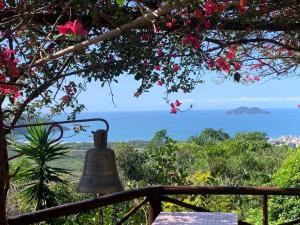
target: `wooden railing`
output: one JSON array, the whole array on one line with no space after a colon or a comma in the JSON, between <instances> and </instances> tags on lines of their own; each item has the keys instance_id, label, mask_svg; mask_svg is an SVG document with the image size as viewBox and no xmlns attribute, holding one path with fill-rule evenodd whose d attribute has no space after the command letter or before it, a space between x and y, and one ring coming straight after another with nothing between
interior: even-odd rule
<instances>
[{"instance_id":1,"label":"wooden railing","mask_svg":"<svg viewBox=\"0 0 300 225\"><path fill-rule=\"evenodd\" d=\"M148 213L148 224L151 225L162 209L162 202L169 202L194 211L205 212L209 212L209 210L177 200L167 196L174 195L189 195L193 194L202 195L246 195L261 196L262 200L262 212L263 214L262 225L268 225L268 196L280 195L289 196L300 196L300 188L287 188L265 187L235 187L213 186L151 186L134 190L106 195L100 198L71 203L50 208L30 213L9 218L7 223L10 225L26 225L49 220L63 216L69 216L74 214L83 213L97 208L114 204L133 200L139 198L145 198L118 221L118 225L122 224L132 215L144 205L149 202ZM292 221L281 224L282 225L300 224L300 219L298 220ZM239 225L250 225L247 222L239 221Z\"/></svg>"}]
</instances>

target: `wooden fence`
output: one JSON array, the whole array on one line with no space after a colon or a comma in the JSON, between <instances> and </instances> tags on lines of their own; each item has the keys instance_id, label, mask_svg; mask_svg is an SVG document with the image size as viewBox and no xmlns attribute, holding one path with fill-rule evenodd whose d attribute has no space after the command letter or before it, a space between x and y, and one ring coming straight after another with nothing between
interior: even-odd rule
<instances>
[{"instance_id":1,"label":"wooden fence","mask_svg":"<svg viewBox=\"0 0 300 225\"><path fill-rule=\"evenodd\" d=\"M7 223L10 225L26 225L49 220L52 219L63 216L69 216L74 214L83 213L101 207L133 200L139 198L145 198L120 219L117 225L121 225L146 203L149 203L148 212L148 224L151 225L162 209L162 202L169 202L179 206L184 207L190 210L202 212L209 212L209 210L198 206L189 204L168 196L177 195L244 195L261 196L261 204L263 217L262 222L263 225L268 225L268 196L300 196L300 188L287 188L265 187L236 187L214 186L152 186L143 188L107 195L95 199L76 202L62 205L30 213L9 218ZM298 220L287 222L279 225L287 225L300 224L300 218ZM250 225L247 222L239 221L239 225Z\"/></svg>"}]
</instances>

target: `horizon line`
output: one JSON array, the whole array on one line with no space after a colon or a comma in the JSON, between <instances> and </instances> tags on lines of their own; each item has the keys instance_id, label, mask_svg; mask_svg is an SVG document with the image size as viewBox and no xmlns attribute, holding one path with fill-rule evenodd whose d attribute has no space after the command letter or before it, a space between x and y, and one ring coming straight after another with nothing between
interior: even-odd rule
<instances>
[{"instance_id":1,"label":"horizon line","mask_svg":"<svg viewBox=\"0 0 300 225\"><path fill-rule=\"evenodd\" d=\"M230 110L242 107L255 107L263 109L271 109L269 110L278 109L291 109L300 110L296 107L268 107L250 106L246 106L245 105L241 106L228 108L202 108L204 109L198 108L193 108L184 112L195 111L202 111L215 110L219 110L221 111L226 110ZM114 111L110 110L98 111L88 111L88 110L81 113L79 114L86 113L100 113L98 112L105 113L109 113L128 112L169 112L170 110L165 109L160 109L154 110L156 109L146 110L142 110L136 109L134 110L118 110ZM72 112L70 111L66 111L66 113Z\"/></svg>"}]
</instances>

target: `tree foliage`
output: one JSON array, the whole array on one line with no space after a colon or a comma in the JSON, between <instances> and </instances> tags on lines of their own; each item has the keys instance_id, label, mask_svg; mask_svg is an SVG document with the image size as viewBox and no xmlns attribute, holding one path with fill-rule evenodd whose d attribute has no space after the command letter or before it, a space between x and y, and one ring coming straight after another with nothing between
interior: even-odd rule
<instances>
[{"instance_id":1,"label":"tree foliage","mask_svg":"<svg viewBox=\"0 0 300 225\"><path fill-rule=\"evenodd\" d=\"M166 131L162 130L157 132L150 143L144 147L134 148L132 143L121 143L114 145L120 173L126 190L154 184L179 185L213 185L256 186L273 185L285 187L290 186L297 186L299 149L291 149L286 146L274 146L262 140L250 140L231 138L213 143L199 144L190 140L177 142L171 139ZM193 195L185 196L173 196L185 202L193 204L215 211L236 212L240 219L256 224L261 224L261 199L251 196L235 196ZM297 219L299 198L287 197L270 197L269 202L270 224L276 224L293 219ZM67 180L69 185L54 184L50 187L59 197L57 203L61 204L95 197L91 195L85 195L75 192L78 174L74 170L71 176L62 176ZM115 222L139 201L108 206L104 210L105 220L107 224L117 223ZM63 219L61 223L68 224L94 223L99 220L98 211L92 211L86 214L75 215ZM132 217L128 224L145 224L145 209L145 207ZM168 203L163 203L163 211L185 211L187 210ZM23 199L17 199L17 205ZM30 167L30 162L25 164ZM18 182L13 184L19 186ZM161 143L156 145L152 143ZM65 167L68 164L66 160Z\"/></svg>"},{"instance_id":2,"label":"tree foliage","mask_svg":"<svg viewBox=\"0 0 300 225\"><path fill-rule=\"evenodd\" d=\"M292 151L286 146L281 147L270 145L264 137L265 135L259 132L247 133L239 133L237 137L229 138L224 131L208 129L203 134L223 134L220 136L225 138L218 139L219 135L211 135L214 137L213 142L198 142L198 139L189 138L188 141L180 142L176 142L170 138L165 130L159 131L155 134L152 140L144 152L138 151L136 157L130 154L135 151L127 144L118 145L118 152L128 151L130 157L125 157L119 156L118 161L124 166L119 168L125 172L131 167L130 176L125 176L125 183L133 185L133 187L141 187L149 184L186 185L219 185L242 186L254 186L277 185L285 187L289 185L297 185L297 167L298 153L289 153ZM205 196L198 195L194 196L175 196L180 200L206 208L214 211L237 212L240 219L248 221L252 224L261 224L260 205L260 199L249 196ZM286 197L270 198L270 221L275 224L293 219L298 216L298 202L297 198ZM162 205L165 211L185 211L187 210L168 203ZM143 154L143 161L139 160ZM134 177L138 177L138 179L131 179ZM137 159L134 163L132 159ZM133 176L131 173L137 173Z\"/></svg>"},{"instance_id":3,"label":"tree foliage","mask_svg":"<svg viewBox=\"0 0 300 225\"><path fill-rule=\"evenodd\" d=\"M272 183L274 185L282 187L299 187L300 183L300 168L299 163L300 157L300 153L299 148L289 154L286 158L282 163L280 167L273 176ZM297 219L300 212L299 205L300 201L299 197L289 197L279 196L272 198L270 206L271 216L280 222L288 221Z\"/></svg>"},{"instance_id":4,"label":"tree foliage","mask_svg":"<svg viewBox=\"0 0 300 225\"><path fill-rule=\"evenodd\" d=\"M238 140L251 141L264 141L264 143L267 139L267 134L263 132L238 132L235 136L234 138Z\"/></svg>"},{"instance_id":5,"label":"tree foliage","mask_svg":"<svg viewBox=\"0 0 300 225\"><path fill-rule=\"evenodd\" d=\"M211 128L205 128L198 137L193 136L190 139L191 142L194 142L200 145L204 145L209 143L214 144L217 142L220 142L226 140L230 138L230 136L221 129L217 130L215 130Z\"/></svg>"},{"instance_id":6,"label":"tree foliage","mask_svg":"<svg viewBox=\"0 0 300 225\"><path fill-rule=\"evenodd\" d=\"M122 174L127 180L131 180L140 181L144 179L144 175L147 168L145 168L146 159L146 154L140 150L138 150L131 146L125 143L120 143L115 146L115 150L117 159L118 166L119 166L122 172Z\"/></svg>"}]
</instances>

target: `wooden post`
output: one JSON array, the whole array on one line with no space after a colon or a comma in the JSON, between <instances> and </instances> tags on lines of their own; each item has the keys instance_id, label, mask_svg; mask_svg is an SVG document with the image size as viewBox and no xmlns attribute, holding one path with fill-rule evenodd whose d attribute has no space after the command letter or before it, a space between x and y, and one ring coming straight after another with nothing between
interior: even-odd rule
<instances>
[{"instance_id":1,"label":"wooden post","mask_svg":"<svg viewBox=\"0 0 300 225\"><path fill-rule=\"evenodd\" d=\"M264 225L268 225L268 197L267 195L263 195L262 198L262 207L263 213L262 224Z\"/></svg>"},{"instance_id":2,"label":"wooden post","mask_svg":"<svg viewBox=\"0 0 300 225\"><path fill-rule=\"evenodd\" d=\"M3 126L2 127L3 121L3 114L1 110L0 112L0 223L1 225L5 225L7 224L6 211L6 203L7 193L9 186L9 182L8 171L9 169L7 160L8 160L7 150L6 139L6 132Z\"/></svg>"},{"instance_id":3,"label":"wooden post","mask_svg":"<svg viewBox=\"0 0 300 225\"><path fill-rule=\"evenodd\" d=\"M152 190L151 191L147 196L147 197L149 201L148 218L148 225L151 225L154 221L161 211L162 208L161 203L161 194L160 187L157 187Z\"/></svg>"},{"instance_id":4,"label":"wooden post","mask_svg":"<svg viewBox=\"0 0 300 225\"><path fill-rule=\"evenodd\" d=\"M104 225L104 214L103 207L99 207L99 225ZM101 198L102 195L100 194L96 194L96 195L97 198Z\"/></svg>"},{"instance_id":5,"label":"wooden post","mask_svg":"<svg viewBox=\"0 0 300 225\"><path fill-rule=\"evenodd\" d=\"M99 207L99 225L104 225L104 216L103 207Z\"/></svg>"}]
</instances>

